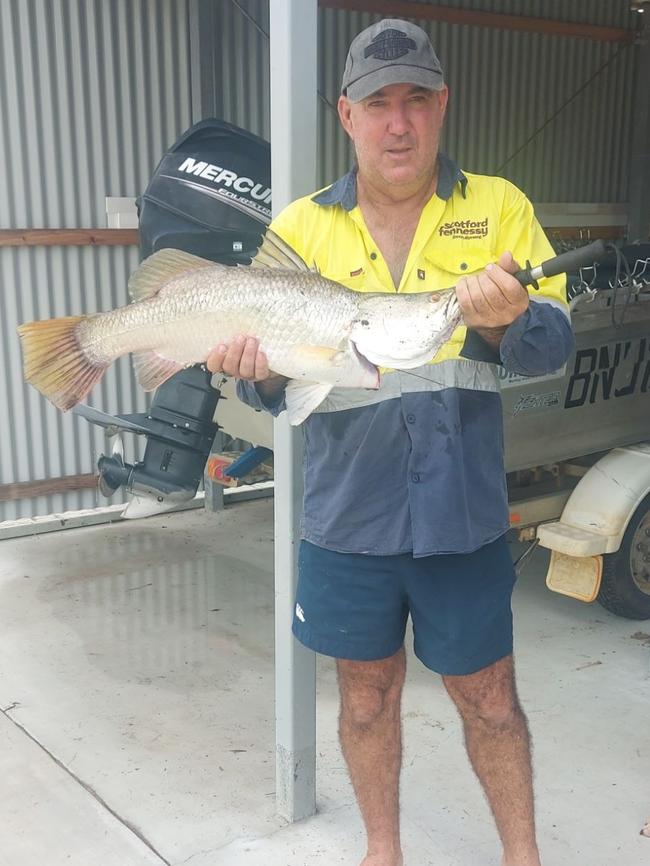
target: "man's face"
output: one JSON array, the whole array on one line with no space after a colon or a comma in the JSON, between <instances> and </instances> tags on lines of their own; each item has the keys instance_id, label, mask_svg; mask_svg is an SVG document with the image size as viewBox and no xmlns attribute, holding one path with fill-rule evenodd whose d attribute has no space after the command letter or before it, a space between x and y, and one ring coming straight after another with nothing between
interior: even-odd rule
<instances>
[{"instance_id":1,"label":"man's face","mask_svg":"<svg viewBox=\"0 0 650 866\"><path fill-rule=\"evenodd\" d=\"M447 89L434 91L410 84L393 84L381 89L360 102L354 103L344 96L340 97L338 105L339 114L343 127L354 142L360 173L376 184L395 186L416 186L430 179L436 162L448 95Z\"/></svg>"}]
</instances>

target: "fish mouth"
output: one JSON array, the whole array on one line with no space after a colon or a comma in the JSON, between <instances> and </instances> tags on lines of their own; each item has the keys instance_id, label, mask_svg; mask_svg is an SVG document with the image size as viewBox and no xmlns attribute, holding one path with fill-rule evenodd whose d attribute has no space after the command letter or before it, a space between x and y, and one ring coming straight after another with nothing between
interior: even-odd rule
<instances>
[{"instance_id":1,"label":"fish mouth","mask_svg":"<svg viewBox=\"0 0 650 866\"><path fill-rule=\"evenodd\" d=\"M351 346L354 354L360 363L367 375L367 385L364 381L364 387L373 390L379 390L381 378L378 367L370 362L358 349L354 341L350 341Z\"/></svg>"}]
</instances>

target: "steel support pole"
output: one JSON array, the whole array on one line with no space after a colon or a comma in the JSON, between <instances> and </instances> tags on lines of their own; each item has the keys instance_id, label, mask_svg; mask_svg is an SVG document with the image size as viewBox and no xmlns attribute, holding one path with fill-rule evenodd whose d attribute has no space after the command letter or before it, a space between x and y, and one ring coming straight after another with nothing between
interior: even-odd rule
<instances>
[{"instance_id":1,"label":"steel support pole","mask_svg":"<svg viewBox=\"0 0 650 866\"><path fill-rule=\"evenodd\" d=\"M296 641L291 632L297 571L299 525L302 503L302 432L290 427L285 414L276 419L274 429L275 505L275 660L276 682L276 802L278 814L294 822L315 812L315 656ZM317 0L270 0L270 40L271 136L273 208L275 214L292 200L316 188L317 67Z\"/></svg>"}]
</instances>

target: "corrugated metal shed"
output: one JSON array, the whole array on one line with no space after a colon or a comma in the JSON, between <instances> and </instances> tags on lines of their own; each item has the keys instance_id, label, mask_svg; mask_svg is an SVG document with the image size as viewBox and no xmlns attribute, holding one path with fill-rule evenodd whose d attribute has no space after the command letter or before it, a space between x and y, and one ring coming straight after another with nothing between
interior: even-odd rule
<instances>
[{"instance_id":1,"label":"corrugated metal shed","mask_svg":"<svg viewBox=\"0 0 650 866\"><path fill-rule=\"evenodd\" d=\"M191 123L191 0L66 0L27 0L0 5L0 228L106 227L105 196L135 196L142 191L162 153ZM23 383L16 325L29 319L110 308L125 301L128 276L138 262L137 247L0 247L0 321L1 351L0 402L5 408L0 419L0 484L93 472L97 455L103 450L103 434L80 419L59 412ZM128 360L122 359L107 375L88 401L106 411L141 411L145 405L143 392L135 383ZM29 500L0 503L0 520L106 504L93 490L87 490Z\"/></svg>"},{"instance_id":2,"label":"corrugated metal shed","mask_svg":"<svg viewBox=\"0 0 650 866\"><path fill-rule=\"evenodd\" d=\"M440 57L451 93L444 147L469 171L502 174L520 185L535 202L626 202L628 155L632 118L634 47L630 44L601 42L414 19L428 31ZM214 33L215 56L223 58L222 67L215 65L215 101L224 118L268 138L268 13L266 0L226 0L220 5ZM350 168L351 154L335 112L347 47L355 34L382 16L323 8L319 10L320 182L325 185ZM632 29L636 19L625 0L577 0L569 4L560 0L445 0L444 6Z\"/></svg>"}]
</instances>

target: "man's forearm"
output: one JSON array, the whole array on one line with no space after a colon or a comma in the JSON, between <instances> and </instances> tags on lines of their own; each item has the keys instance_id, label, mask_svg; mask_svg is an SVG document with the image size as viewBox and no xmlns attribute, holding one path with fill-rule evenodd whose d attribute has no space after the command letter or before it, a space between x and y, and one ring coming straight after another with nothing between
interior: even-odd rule
<instances>
[{"instance_id":1,"label":"man's forearm","mask_svg":"<svg viewBox=\"0 0 650 866\"><path fill-rule=\"evenodd\" d=\"M266 379L255 383L255 388L264 402L270 404L276 401L284 390L289 380L287 377L273 374Z\"/></svg>"},{"instance_id":2,"label":"man's forearm","mask_svg":"<svg viewBox=\"0 0 650 866\"><path fill-rule=\"evenodd\" d=\"M492 328L477 328L473 330L493 349L498 350L502 339L507 329L505 326L504 327Z\"/></svg>"}]
</instances>

